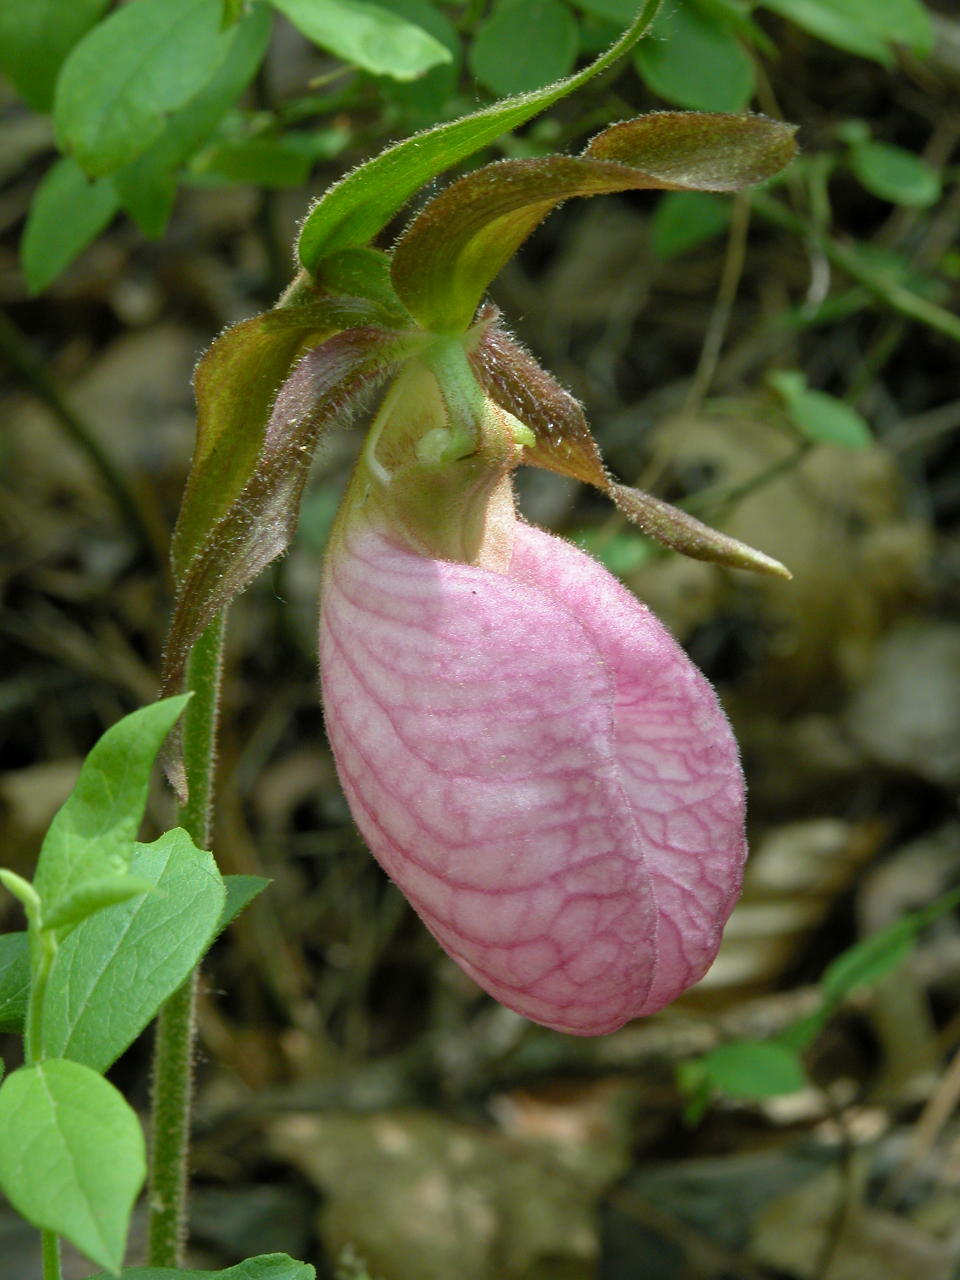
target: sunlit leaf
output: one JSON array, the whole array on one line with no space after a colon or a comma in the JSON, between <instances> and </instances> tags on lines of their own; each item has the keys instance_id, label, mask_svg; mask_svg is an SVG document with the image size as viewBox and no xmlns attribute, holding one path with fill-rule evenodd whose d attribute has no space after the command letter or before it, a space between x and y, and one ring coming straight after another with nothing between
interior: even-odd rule
<instances>
[{"instance_id":1,"label":"sunlit leaf","mask_svg":"<svg viewBox=\"0 0 960 1280\"><path fill-rule=\"evenodd\" d=\"M436 65L415 80L405 82L383 76L380 81L380 88L387 101L400 107L411 128L434 124L444 117L444 106L455 93L459 83L462 60L461 38L458 31L448 15L428 0L390 0L391 11L424 29L442 44L450 53L449 61Z\"/></svg>"},{"instance_id":2,"label":"sunlit leaf","mask_svg":"<svg viewBox=\"0 0 960 1280\"><path fill-rule=\"evenodd\" d=\"M80 1062L100 1072L104 1072L148 1025L164 1001L185 981L214 938L225 902L225 887L210 853L196 849L185 831L175 828L150 845L137 844L130 876L151 890L92 915L71 932L59 948L49 978L41 1031L44 1053Z\"/></svg>"},{"instance_id":3,"label":"sunlit leaf","mask_svg":"<svg viewBox=\"0 0 960 1280\"><path fill-rule=\"evenodd\" d=\"M28 936L26 932L15 932L0 935L0 1032L21 1032L24 1023L30 987L30 964Z\"/></svg>"},{"instance_id":4,"label":"sunlit leaf","mask_svg":"<svg viewBox=\"0 0 960 1280\"><path fill-rule=\"evenodd\" d=\"M421 27L392 12L388 4L369 3L365 0L270 0L271 4L280 11L309 39L342 59L374 74L391 76L399 80L413 80L435 65L450 61L450 54L446 47Z\"/></svg>"},{"instance_id":5,"label":"sunlit leaf","mask_svg":"<svg viewBox=\"0 0 960 1280\"><path fill-rule=\"evenodd\" d=\"M113 181L124 208L147 235L158 236L163 233L173 207L179 170L201 145L206 142L221 119L250 82L263 59L271 34L271 13L264 4L254 3L247 15L232 29L232 41L226 55L207 84L182 108L168 116L161 133L148 151L113 174Z\"/></svg>"},{"instance_id":6,"label":"sunlit leaf","mask_svg":"<svg viewBox=\"0 0 960 1280\"><path fill-rule=\"evenodd\" d=\"M793 425L807 438L817 443L831 444L852 449L867 448L872 442L872 436L868 423L855 409L827 393L807 388L805 376L797 371L775 370L768 373L767 380L783 401L786 413Z\"/></svg>"},{"instance_id":7,"label":"sunlit leaf","mask_svg":"<svg viewBox=\"0 0 960 1280\"><path fill-rule=\"evenodd\" d=\"M857 988L875 983L899 966L912 950L920 930L940 916L960 905L960 890L953 890L922 909L906 916L847 950L828 966L821 979L821 988L826 1000L836 1002L844 998Z\"/></svg>"},{"instance_id":8,"label":"sunlit leaf","mask_svg":"<svg viewBox=\"0 0 960 1280\"><path fill-rule=\"evenodd\" d=\"M120 1280L316 1280L316 1271L312 1265L296 1261L285 1254L271 1254L249 1259L223 1270L207 1271L146 1267L124 1268L120 1275ZM115 1280L115 1278L102 1273L90 1280Z\"/></svg>"},{"instance_id":9,"label":"sunlit leaf","mask_svg":"<svg viewBox=\"0 0 960 1280\"><path fill-rule=\"evenodd\" d=\"M153 763L162 744L187 702L186 696L178 696L140 708L108 729L87 755L71 795L55 815L43 843L33 886L43 902L44 913L51 913L68 901L78 890L128 870L145 807Z\"/></svg>"},{"instance_id":10,"label":"sunlit leaf","mask_svg":"<svg viewBox=\"0 0 960 1280\"><path fill-rule=\"evenodd\" d=\"M0 1087L0 1186L16 1210L34 1226L63 1235L97 1264L116 1272L122 1263L131 1211L145 1177L145 1144L137 1116L115 1087L86 1066L59 1059L48 1059L10 1074Z\"/></svg>"},{"instance_id":11,"label":"sunlit leaf","mask_svg":"<svg viewBox=\"0 0 960 1280\"><path fill-rule=\"evenodd\" d=\"M892 44L904 44L921 57L931 51L934 38L930 16L921 0L830 0L762 0L763 7L779 14L820 38L844 50L870 58L888 66L893 64Z\"/></svg>"},{"instance_id":12,"label":"sunlit leaf","mask_svg":"<svg viewBox=\"0 0 960 1280\"><path fill-rule=\"evenodd\" d=\"M222 877L226 895L223 907L214 932L218 935L230 925L271 883L269 878L255 875L235 874Z\"/></svg>"},{"instance_id":13,"label":"sunlit leaf","mask_svg":"<svg viewBox=\"0 0 960 1280\"><path fill-rule=\"evenodd\" d=\"M234 38L234 29L223 30L221 0L134 0L120 7L82 39L65 62L57 87L54 116L58 142L62 150L73 155L86 172L96 176L111 173L145 152L162 133L167 114L184 106L210 79L227 54Z\"/></svg>"},{"instance_id":14,"label":"sunlit leaf","mask_svg":"<svg viewBox=\"0 0 960 1280\"><path fill-rule=\"evenodd\" d=\"M244 183L271 189L303 186L313 166L313 158L300 147L282 138L267 137L225 142L210 149L204 156L202 170L206 174L212 174L237 183Z\"/></svg>"}]
</instances>

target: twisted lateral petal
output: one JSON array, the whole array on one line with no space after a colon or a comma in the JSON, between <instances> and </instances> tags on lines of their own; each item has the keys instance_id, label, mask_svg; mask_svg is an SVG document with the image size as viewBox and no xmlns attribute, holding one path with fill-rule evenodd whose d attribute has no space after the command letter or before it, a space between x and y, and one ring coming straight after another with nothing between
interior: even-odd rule
<instances>
[{"instance_id":1,"label":"twisted lateral petal","mask_svg":"<svg viewBox=\"0 0 960 1280\"><path fill-rule=\"evenodd\" d=\"M328 731L351 810L372 851L446 950L488 993L533 1021L573 1034L599 1035L663 1006L700 977L713 958L739 888L744 852L742 778L734 740L711 687L650 612L594 561L560 539L518 524L509 574L417 556L370 528L353 526L328 562L321 618L321 669Z\"/></svg>"}]
</instances>

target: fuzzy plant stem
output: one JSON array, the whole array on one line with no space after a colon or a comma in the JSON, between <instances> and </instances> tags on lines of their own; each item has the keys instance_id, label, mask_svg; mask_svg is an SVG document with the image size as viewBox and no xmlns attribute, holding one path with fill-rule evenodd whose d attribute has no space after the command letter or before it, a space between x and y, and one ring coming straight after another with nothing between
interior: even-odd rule
<instances>
[{"instance_id":1,"label":"fuzzy plant stem","mask_svg":"<svg viewBox=\"0 0 960 1280\"><path fill-rule=\"evenodd\" d=\"M156 1267L180 1267L186 1235L187 1172L192 1095L197 971L164 1004L157 1021L153 1068L150 1174L149 1265ZM224 618L221 614L204 632L193 649L188 670L188 688L194 693L183 719L183 751L189 798L177 818L199 849L209 847L222 665Z\"/></svg>"},{"instance_id":2,"label":"fuzzy plant stem","mask_svg":"<svg viewBox=\"0 0 960 1280\"><path fill-rule=\"evenodd\" d=\"M32 965L32 978L25 1039L25 1058L28 1065L41 1061L43 1057L42 1032L42 1013L49 975L56 952L56 942L52 932L42 932L38 929L31 929ZM56 1232L49 1230L41 1230L42 1280L61 1280L60 1240Z\"/></svg>"},{"instance_id":3,"label":"fuzzy plant stem","mask_svg":"<svg viewBox=\"0 0 960 1280\"><path fill-rule=\"evenodd\" d=\"M61 1280L60 1240L55 1232L44 1229L41 1233L42 1253L42 1270L43 1280Z\"/></svg>"}]
</instances>

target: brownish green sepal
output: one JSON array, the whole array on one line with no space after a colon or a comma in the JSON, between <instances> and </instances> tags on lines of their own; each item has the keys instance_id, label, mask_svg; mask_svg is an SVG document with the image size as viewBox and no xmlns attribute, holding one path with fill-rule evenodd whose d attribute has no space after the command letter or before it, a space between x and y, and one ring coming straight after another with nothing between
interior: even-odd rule
<instances>
[{"instance_id":1,"label":"brownish green sepal","mask_svg":"<svg viewBox=\"0 0 960 1280\"><path fill-rule=\"evenodd\" d=\"M524 449L522 462L541 467L591 485L606 493L626 516L654 540L689 557L789 579L790 571L773 558L700 522L687 513L651 495L611 480L579 403L521 347L492 323L492 309L484 332L470 355L478 380L493 400L532 430L537 443Z\"/></svg>"},{"instance_id":2,"label":"brownish green sepal","mask_svg":"<svg viewBox=\"0 0 960 1280\"><path fill-rule=\"evenodd\" d=\"M172 557L175 581L182 581L192 561L216 523L230 507L255 471L265 431L277 394L299 355L339 331L379 321L383 310L365 299L321 298L311 286L302 305L281 306L235 325L222 334L199 361L193 381L198 409L196 447L173 538Z\"/></svg>"},{"instance_id":3,"label":"brownish green sepal","mask_svg":"<svg viewBox=\"0 0 960 1280\"><path fill-rule=\"evenodd\" d=\"M779 561L701 522L686 512L645 492L610 481L605 490L622 512L646 534L661 544L691 558L786 579L792 579L790 571Z\"/></svg>"},{"instance_id":4,"label":"brownish green sepal","mask_svg":"<svg viewBox=\"0 0 960 1280\"><path fill-rule=\"evenodd\" d=\"M164 659L162 691L179 691L191 647L215 616L288 546L295 530L301 497L320 432L354 409L359 398L380 382L417 346L418 335L368 327L338 333L300 359L276 396L266 425L260 429L248 476L217 519L205 527L203 539L183 567Z\"/></svg>"},{"instance_id":5,"label":"brownish green sepal","mask_svg":"<svg viewBox=\"0 0 960 1280\"><path fill-rule=\"evenodd\" d=\"M547 213L567 198L643 189L736 191L774 175L795 153L794 127L757 115L733 115L665 111L614 126L594 138L582 156L554 156L506 161L484 167L455 182L427 204L400 239L394 251L392 273L396 293L422 327L442 334L466 331L489 284Z\"/></svg>"}]
</instances>

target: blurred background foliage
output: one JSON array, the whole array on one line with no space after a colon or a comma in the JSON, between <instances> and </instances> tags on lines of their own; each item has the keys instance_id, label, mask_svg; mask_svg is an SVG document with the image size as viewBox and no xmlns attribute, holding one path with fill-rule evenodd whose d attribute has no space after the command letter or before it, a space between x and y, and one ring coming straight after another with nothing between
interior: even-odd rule
<instances>
[{"instance_id":1,"label":"blurred background foliage","mask_svg":"<svg viewBox=\"0 0 960 1280\"><path fill-rule=\"evenodd\" d=\"M654 607L719 687L736 727L750 784L753 861L719 960L700 988L660 1016L599 1041L578 1041L533 1027L487 1001L438 950L363 849L336 784L317 697L314 637L320 556L360 433L340 433L320 453L295 548L232 611L216 852L223 871L268 874L276 883L213 953L202 996L194 1266L223 1264L280 1248L316 1262L322 1276L402 1280L667 1280L676 1277L960 1277L960 935L950 889L960 877L960 447L958 177L960 18L949 0L668 0L631 60L490 151L487 158L576 148L607 122L665 107L762 111L799 123L802 155L783 178L752 196L630 195L562 207L497 282L493 295L525 343L583 400L610 467L788 563L794 583L767 582L657 552L598 498L543 472L520 475L524 513L586 545ZM136 0L114 7L101 0L0 1L0 371L4 374L0 480L0 830L7 865L26 873L85 752L107 724L153 696L170 599L166 547L192 447L191 367L218 330L272 303L293 272L289 247L310 198L391 139L565 74L612 41L635 10L632 0L381 0ZM17 1276L30 1276L32 1233L0 1214L0 1246ZM136 1045L112 1077L145 1104L147 1048ZM162 830L172 809L158 786L150 821Z\"/></svg>"}]
</instances>

